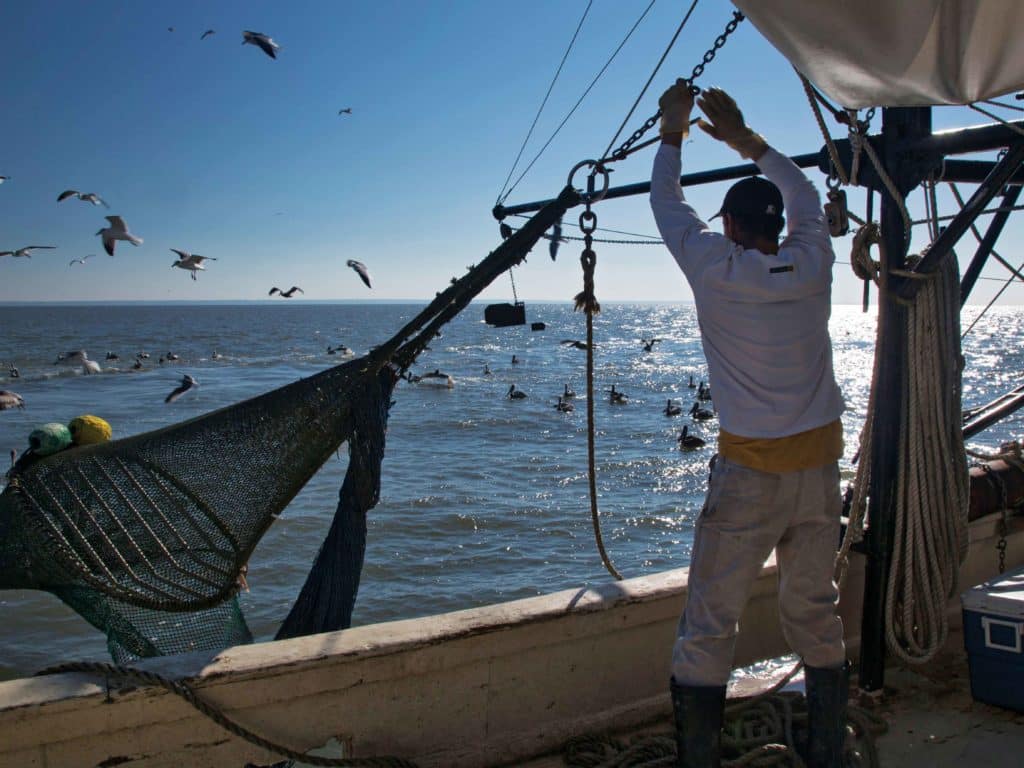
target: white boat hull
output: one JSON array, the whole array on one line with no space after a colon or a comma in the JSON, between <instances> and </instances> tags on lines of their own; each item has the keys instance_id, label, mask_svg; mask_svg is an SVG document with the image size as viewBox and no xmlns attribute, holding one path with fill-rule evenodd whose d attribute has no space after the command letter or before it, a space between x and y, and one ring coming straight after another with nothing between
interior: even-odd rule
<instances>
[{"instance_id":1,"label":"white boat hull","mask_svg":"<svg viewBox=\"0 0 1024 768\"><path fill-rule=\"evenodd\" d=\"M554 750L582 731L640 724L669 713L667 686L669 654L686 591L687 568L654 575L425 618L384 623L302 638L230 648L216 654L197 653L147 660L138 666L174 678L191 677L199 694L241 724L267 738L303 751L339 740L348 756L396 755L413 760L422 766L473 767L512 762ZM133 768L270 764L280 758L227 733L176 696L154 687L128 687L106 693L102 680L76 673L0 682L0 765L69 767L127 758ZM756 582L741 624L735 663L740 666L787 653L778 622L775 564L770 559ZM982 582L998 572L996 515L972 522L970 552L961 570L961 587ZM858 654L864 558L854 554L843 594L842 608L851 659ZM1011 518L1007 565L1024 562L1024 518ZM950 622L960 624L959 600L949 602Z\"/></svg>"}]
</instances>

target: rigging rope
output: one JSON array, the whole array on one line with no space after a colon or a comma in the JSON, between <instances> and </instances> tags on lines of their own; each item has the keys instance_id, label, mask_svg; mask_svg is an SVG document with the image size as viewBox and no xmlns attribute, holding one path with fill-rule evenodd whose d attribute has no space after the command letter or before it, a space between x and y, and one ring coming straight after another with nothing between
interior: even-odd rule
<instances>
[{"instance_id":1,"label":"rigging rope","mask_svg":"<svg viewBox=\"0 0 1024 768\"><path fill-rule=\"evenodd\" d=\"M505 190L516 168L535 127L566 61L572 49L584 22L593 4L593 0L589 0L575 31L544 97L510 170L502 186L502 191L498 194L497 205L502 204L513 189Z\"/></svg>"},{"instance_id":2,"label":"rigging rope","mask_svg":"<svg viewBox=\"0 0 1024 768\"><path fill-rule=\"evenodd\" d=\"M594 293L594 271L596 264L596 254L591 247L592 243L590 236L596 227L597 219L588 202L586 210L580 215L579 225L585 239L585 246L580 257L583 274L583 290L574 297L575 311L584 311L586 316L586 376L587 398L588 448L588 482L591 518L597 547L603 564L608 572L617 580L624 579L612 562L605 548L601 531L597 499L596 476L594 402L593 316L600 312L600 305Z\"/></svg>"},{"instance_id":3,"label":"rigging rope","mask_svg":"<svg viewBox=\"0 0 1024 768\"><path fill-rule=\"evenodd\" d=\"M632 116L651 83L674 45L679 35L685 27L699 0L693 0L691 5L652 72L623 121L606 148L600 157L607 157L613 146Z\"/></svg>"},{"instance_id":4,"label":"rigging rope","mask_svg":"<svg viewBox=\"0 0 1024 768\"><path fill-rule=\"evenodd\" d=\"M644 10L607 61L551 135L535 156L506 193L506 198L522 180L537 161L582 102L613 61L654 4L655 0L652 0Z\"/></svg>"}]
</instances>

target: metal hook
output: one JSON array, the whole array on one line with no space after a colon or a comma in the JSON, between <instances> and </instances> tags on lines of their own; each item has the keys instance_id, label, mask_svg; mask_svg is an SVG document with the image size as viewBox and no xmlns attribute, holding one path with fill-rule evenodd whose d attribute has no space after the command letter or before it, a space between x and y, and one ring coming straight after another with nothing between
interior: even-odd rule
<instances>
[{"instance_id":1,"label":"metal hook","mask_svg":"<svg viewBox=\"0 0 1024 768\"><path fill-rule=\"evenodd\" d=\"M567 183L572 187L574 177L577 171L585 166L593 169L588 179L588 187L587 192L580 195L580 201L589 205L598 202L604 198L608 191L610 179L610 171L598 160L589 159L578 162L570 171ZM601 174L603 181L601 191L594 192L594 178L597 174Z\"/></svg>"}]
</instances>

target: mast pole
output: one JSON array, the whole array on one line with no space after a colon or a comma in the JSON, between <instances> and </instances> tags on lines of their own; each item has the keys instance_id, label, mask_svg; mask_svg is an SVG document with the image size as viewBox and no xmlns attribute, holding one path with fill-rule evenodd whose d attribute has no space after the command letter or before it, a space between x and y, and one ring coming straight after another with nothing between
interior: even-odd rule
<instances>
[{"instance_id":1,"label":"mast pole","mask_svg":"<svg viewBox=\"0 0 1024 768\"><path fill-rule=\"evenodd\" d=\"M905 268L907 247L899 203L883 188L880 215L883 261L880 277L878 313L880 356L872 437L869 498L865 544L867 557L861 631L859 685L865 691L879 691L883 688L886 651L885 622L885 603L894 541L899 434L907 353L906 308L899 300L896 281L890 278L888 270ZM918 185L922 177L920 159L905 151L906 142L931 135L931 111L929 107L883 108L880 155L891 179L902 196Z\"/></svg>"}]
</instances>

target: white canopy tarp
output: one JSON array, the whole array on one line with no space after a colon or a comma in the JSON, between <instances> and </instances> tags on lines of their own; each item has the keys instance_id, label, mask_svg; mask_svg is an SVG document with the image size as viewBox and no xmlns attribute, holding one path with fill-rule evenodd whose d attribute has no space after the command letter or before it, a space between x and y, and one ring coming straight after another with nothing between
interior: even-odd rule
<instances>
[{"instance_id":1,"label":"white canopy tarp","mask_svg":"<svg viewBox=\"0 0 1024 768\"><path fill-rule=\"evenodd\" d=\"M1024 90L1024 0L733 0L735 4L768 41L829 98L846 108L964 104Z\"/></svg>"}]
</instances>

